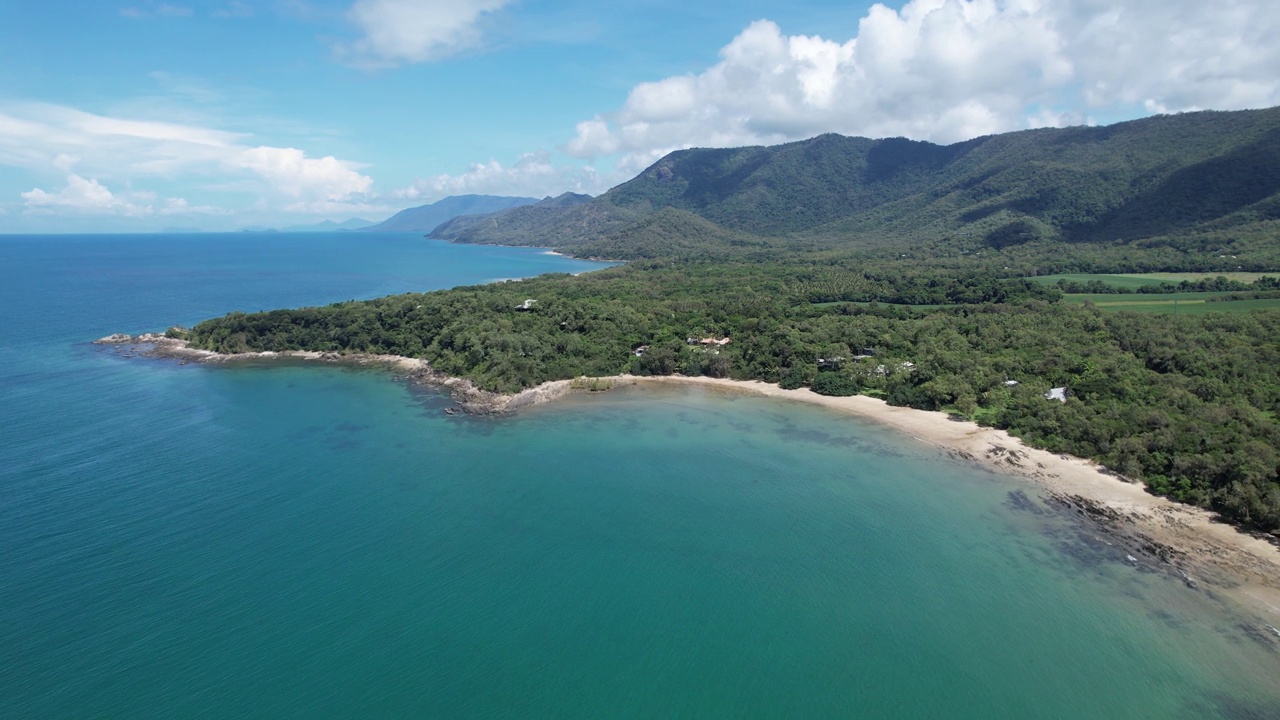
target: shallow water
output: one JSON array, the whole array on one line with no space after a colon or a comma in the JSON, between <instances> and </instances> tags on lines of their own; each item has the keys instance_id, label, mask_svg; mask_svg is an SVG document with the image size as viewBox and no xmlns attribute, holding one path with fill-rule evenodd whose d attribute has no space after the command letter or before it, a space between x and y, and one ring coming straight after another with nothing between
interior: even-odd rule
<instances>
[{"instance_id":1,"label":"shallow water","mask_svg":"<svg viewBox=\"0 0 1280 720\"><path fill-rule=\"evenodd\" d=\"M446 417L444 398L394 382L389 372L306 366L227 368L133 359L82 342L111 332L151 330L235 309L300 305L590 266L528 250L450 246L413 237L339 235L0 239L0 287L6 307L0 356L0 405L6 417L0 499L0 717L351 716L528 717L661 716L1171 718L1280 716L1279 663L1272 646L1249 639L1212 601L1161 574L1131 567L1068 518L1045 512L1028 485L951 459L887 429L816 408L698 389L617 392L582 396L500 420Z\"/></svg>"}]
</instances>

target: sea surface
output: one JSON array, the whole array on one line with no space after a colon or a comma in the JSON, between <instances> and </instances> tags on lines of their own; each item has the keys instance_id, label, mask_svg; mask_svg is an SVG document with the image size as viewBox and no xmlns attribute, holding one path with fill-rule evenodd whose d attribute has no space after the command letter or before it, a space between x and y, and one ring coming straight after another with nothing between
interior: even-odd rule
<instances>
[{"instance_id":1,"label":"sea surface","mask_svg":"<svg viewBox=\"0 0 1280 720\"><path fill-rule=\"evenodd\" d=\"M157 330L229 312L309 305L599 266L527 249L457 246L405 235L330 234L0 236L0 718L395 718L832 718L1280 718L1280 663L1275 648L1206 596L1151 568L1134 566L1075 521L1046 510L1030 485L955 460L894 431L812 407L696 389L617 392L579 396L502 420L447 416L445 397L406 386L389 372L320 366L212 367L130 357L87 342L109 333Z\"/></svg>"}]
</instances>

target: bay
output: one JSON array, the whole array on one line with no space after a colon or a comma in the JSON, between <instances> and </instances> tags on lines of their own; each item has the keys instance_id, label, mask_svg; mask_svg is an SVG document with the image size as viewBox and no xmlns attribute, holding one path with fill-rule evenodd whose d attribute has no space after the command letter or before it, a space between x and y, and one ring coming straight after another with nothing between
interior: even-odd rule
<instances>
[{"instance_id":1,"label":"bay","mask_svg":"<svg viewBox=\"0 0 1280 720\"><path fill-rule=\"evenodd\" d=\"M891 430L814 408L694 389L585 395L500 420L444 416L444 398L407 387L387 372L308 366L225 368L128 358L86 342L109 332L156 330L230 311L306 305L600 266L527 249L456 246L405 236L338 233L305 235L1 237L0 404L5 419L0 497L0 717L787 717L1232 718L1280 716L1277 657L1234 627L1234 618L1164 575L1139 572L1085 540L1071 519L1019 510L1010 493L1033 493L1025 483L962 464Z\"/></svg>"}]
</instances>

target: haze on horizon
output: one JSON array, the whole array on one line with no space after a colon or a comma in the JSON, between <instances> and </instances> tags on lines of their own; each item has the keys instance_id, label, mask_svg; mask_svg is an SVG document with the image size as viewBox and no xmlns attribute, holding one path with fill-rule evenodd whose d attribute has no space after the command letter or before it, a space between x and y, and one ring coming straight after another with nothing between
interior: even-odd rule
<instances>
[{"instance_id":1,"label":"haze on horizon","mask_svg":"<svg viewBox=\"0 0 1280 720\"><path fill-rule=\"evenodd\" d=\"M944 143L1023 128L1109 122L1168 112L1257 108L1280 104L1280 15L1264 0L1237 0L1213 4L1176 0L912 0L908 2L642 2L619 6L538 0L132 0L91 5L53 0L0 6L0 187L0 232L149 231L176 226L218 230L385 216L453 194L554 195L567 191L596 194L628 178L672 149L782 143L828 132L875 137L901 136Z\"/></svg>"}]
</instances>

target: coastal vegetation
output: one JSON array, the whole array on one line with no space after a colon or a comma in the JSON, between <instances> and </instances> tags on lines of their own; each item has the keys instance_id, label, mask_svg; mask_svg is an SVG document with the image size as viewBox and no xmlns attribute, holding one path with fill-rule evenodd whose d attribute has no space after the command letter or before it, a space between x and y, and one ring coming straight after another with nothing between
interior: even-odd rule
<instances>
[{"instance_id":1,"label":"coastal vegetation","mask_svg":"<svg viewBox=\"0 0 1280 720\"><path fill-rule=\"evenodd\" d=\"M1105 128L1027 131L951 145L827 136L773 148L680 151L597 199L567 196L489 215L455 219L434 233L456 241L553 246L571 254L630 260L627 264L579 276L559 275L311 308L230 315L200 323L185 334L192 346L225 353L300 350L388 354L427 359L434 369L503 393L578 376L691 374L765 381L831 395L874 394L895 405L948 412L1007 430L1039 448L1095 459L1119 474L1144 480L1153 492L1218 511L1234 523L1280 533L1280 283L1280 134L1280 110L1164 116ZM1134 313L1106 306L1111 300L1179 308L1177 312ZM1104 277L1150 273L1195 274L1110 281ZM1051 388L1065 388L1063 401L1046 397Z\"/></svg>"}]
</instances>

